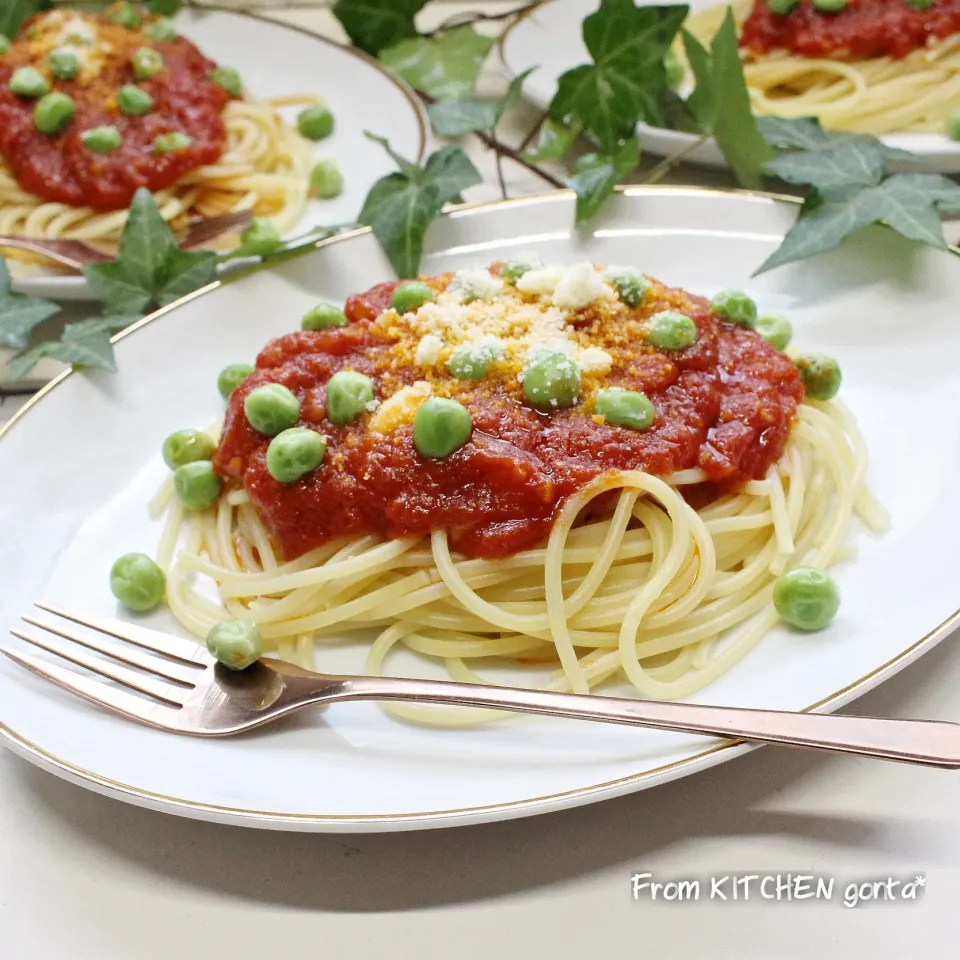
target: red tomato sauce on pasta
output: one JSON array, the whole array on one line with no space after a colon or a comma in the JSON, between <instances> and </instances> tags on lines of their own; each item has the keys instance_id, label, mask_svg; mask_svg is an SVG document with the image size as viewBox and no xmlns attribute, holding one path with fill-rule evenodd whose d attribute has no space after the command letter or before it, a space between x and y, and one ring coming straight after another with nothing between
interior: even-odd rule
<instances>
[{"instance_id":1,"label":"red tomato sauce on pasta","mask_svg":"<svg viewBox=\"0 0 960 960\"><path fill-rule=\"evenodd\" d=\"M170 42L152 42L142 34L91 16L70 12L71 19L96 24L97 44L90 44L92 64L71 81L53 78L47 65L48 48L56 42L52 36L46 44L44 32L31 34L31 24L43 24L47 13L28 21L16 42L0 59L0 153L24 191L50 201L107 211L127 208L139 187L155 192L171 186L191 170L218 161L227 138L221 114L231 95L209 79L216 65L182 36ZM52 90L70 95L75 105L75 116L67 128L54 136L39 132L34 124L35 99L18 96L7 87L16 68L32 65L45 76ZM117 106L117 91L126 84L135 84L153 98L153 107L143 116L125 116ZM119 128L123 144L108 155L93 152L83 143L82 134L91 128L109 125ZM130 55L143 46L155 49L163 56L163 69L149 80L134 81ZM188 147L164 154L155 153L153 145L157 135L180 132L192 138Z\"/></svg>"},{"instance_id":2,"label":"red tomato sauce on pasta","mask_svg":"<svg viewBox=\"0 0 960 960\"><path fill-rule=\"evenodd\" d=\"M925 47L930 40L939 40L960 32L960 0L936 0L927 10L916 10L904 0L848 0L846 8L834 13L817 11L812 0L801 0L789 14L777 14L764 2L757 2L743 26L740 41L742 47L758 53L781 50L809 58L841 57L857 60L883 56L902 58L912 51Z\"/></svg>"},{"instance_id":3,"label":"red tomato sauce on pasta","mask_svg":"<svg viewBox=\"0 0 960 960\"><path fill-rule=\"evenodd\" d=\"M524 405L513 380L456 381L438 372L434 385L441 395L453 396L471 411L474 427L470 442L444 460L428 460L416 451L409 423L383 434L370 431L367 414L344 428L325 419L325 384L336 371L349 368L374 378L379 397L428 377L414 364L398 366L390 361L395 347L377 331L376 319L387 307L396 283L386 283L347 300L348 328L294 333L271 342L259 355L256 370L231 396L214 468L224 477L242 484L284 555L292 559L334 538L373 534L394 538L447 531L453 548L469 556L503 557L544 540L564 500L606 471L641 469L659 476L699 466L713 482L725 487L761 477L783 452L803 389L794 363L755 333L719 320L704 300L663 286L653 309L681 305L697 325L698 339L690 348L663 353L630 338L632 312L627 308L605 327L589 308L575 315L570 325L590 332L615 358L601 385L644 391L658 411L653 426L645 432L615 426L594 415L589 403L544 414ZM323 466L291 485L274 481L266 467L267 438L249 426L242 401L255 387L272 382L285 385L301 400L301 426L316 428L329 439ZM428 281L438 290L445 288L446 277Z\"/></svg>"}]
</instances>

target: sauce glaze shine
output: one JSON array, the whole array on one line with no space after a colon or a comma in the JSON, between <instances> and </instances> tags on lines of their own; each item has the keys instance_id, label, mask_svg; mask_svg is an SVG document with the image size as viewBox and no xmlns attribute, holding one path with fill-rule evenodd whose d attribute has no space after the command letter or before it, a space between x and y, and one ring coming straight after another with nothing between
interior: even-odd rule
<instances>
[{"instance_id":1,"label":"sauce glaze shine","mask_svg":"<svg viewBox=\"0 0 960 960\"><path fill-rule=\"evenodd\" d=\"M469 407L475 425L471 441L445 460L429 461L415 450L409 423L385 434L368 430L368 415L343 428L325 419L325 384L337 370L352 369L375 378L380 396L426 377L414 364L399 370L387 362L393 346L379 334L374 321L387 305L396 283L387 283L348 300L345 310L352 325L340 329L289 334L268 344L257 359L257 370L232 394L214 466L223 477L243 485L286 558L292 559L334 538L374 533L387 537L423 536L438 528L448 532L452 548L471 557L503 557L544 540L563 500L606 471L638 469L661 475L699 466L713 483L725 487L761 477L783 452L803 389L794 363L755 333L718 320L703 299L659 286L661 301L683 303L698 327L698 341L688 349L662 353L640 343L618 352L603 385L645 391L657 409L656 423L645 432L614 426L592 415L591 403L543 414L521 404L511 382L468 382L438 376L435 387ZM243 413L243 400L254 388L270 381L288 386L301 401L301 425L318 429L328 437L327 457L320 469L289 486L274 481L265 465L268 438L253 430ZM618 322L608 337L622 341L625 322ZM623 307L619 321L639 312Z\"/></svg>"}]
</instances>

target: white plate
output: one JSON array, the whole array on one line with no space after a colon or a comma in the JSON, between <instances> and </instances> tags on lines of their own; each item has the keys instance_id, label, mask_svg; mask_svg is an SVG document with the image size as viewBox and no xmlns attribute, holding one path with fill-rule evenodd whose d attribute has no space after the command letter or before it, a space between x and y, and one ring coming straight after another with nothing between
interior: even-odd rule
<instances>
[{"instance_id":1,"label":"white plate","mask_svg":"<svg viewBox=\"0 0 960 960\"><path fill-rule=\"evenodd\" d=\"M501 48L503 60L513 76L533 66L539 67L524 83L524 95L544 110L555 94L558 77L568 69L591 60L582 39L581 25L584 18L598 8L599 0L551 0L523 18L505 34ZM921 163L911 165L911 170L950 173L960 173L960 144L940 134L905 134L883 136L884 143L914 152L920 159ZM698 138L694 135L655 127L641 123L638 128L643 150L653 155L671 156L694 144ZM727 167L726 161L712 138L686 156L688 161L714 167ZM717 6L723 0L687 0L692 12ZM634 0L639 5L663 5L650 0Z\"/></svg>"},{"instance_id":2,"label":"white plate","mask_svg":"<svg viewBox=\"0 0 960 960\"><path fill-rule=\"evenodd\" d=\"M346 183L342 195L332 200L311 200L294 233L299 234L318 226L355 221L372 184L396 167L380 146L364 137L365 130L387 138L398 153L411 159L420 159L426 152L429 128L420 102L412 91L370 57L301 29L250 14L213 10L184 10L176 19L178 30L215 61L236 67L253 94L265 98L298 93L320 94L326 99L337 121L333 135L315 145L316 157L335 157L341 165ZM87 300L95 297L82 277L13 263L16 289L24 293L64 300ZM282 111L289 120L296 120L297 108Z\"/></svg>"},{"instance_id":3,"label":"white plate","mask_svg":"<svg viewBox=\"0 0 960 960\"><path fill-rule=\"evenodd\" d=\"M832 710L874 686L931 647L954 624L960 602L952 548L960 539L960 504L955 489L960 460L960 328L954 321L960 290L960 261L945 253L907 243L888 231L874 228L830 255L751 279L749 274L771 253L795 215L795 206L764 196L661 187L634 188L614 199L588 232L573 230L573 199L568 192L458 210L432 227L423 269L434 273L536 247L547 260L632 263L672 284L708 295L727 285L748 289L765 309L784 311L795 325L797 344L836 355L844 367L843 394L871 446L871 486L893 514L893 529L880 540L862 535L860 558L835 570L845 601L831 629L812 637L777 628L733 670L696 699L761 708ZM47 769L93 789L159 810L240 824L315 831L393 830L478 822L558 809L637 790L714 765L745 750L706 739L598 724L528 718L467 732L423 729L391 720L374 704L342 704L256 736L210 741L166 735L108 715L36 679L0 656L0 732L11 748ZM117 344L118 374L62 377L3 432L0 454L4 493L0 506L0 637L34 598L115 614L107 573L115 557L129 550L155 550L159 530L146 517L145 502L165 472L159 454L160 440L175 428L208 423L221 408L214 384L224 364L253 357L269 338L287 331L319 296L338 299L390 276L389 264L365 230L279 267L195 296L142 322ZM325 647L320 662L333 671L359 672L364 646Z\"/></svg>"}]
</instances>

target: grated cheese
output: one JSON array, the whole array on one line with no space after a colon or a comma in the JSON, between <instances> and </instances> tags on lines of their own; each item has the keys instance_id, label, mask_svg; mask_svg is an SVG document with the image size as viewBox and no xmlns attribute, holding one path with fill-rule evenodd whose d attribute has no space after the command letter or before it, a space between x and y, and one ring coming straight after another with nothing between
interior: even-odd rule
<instances>
[{"instance_id":1,"label":"grated cheese","mask_svg":"<svg viewBox=\"0 0 960 960\"><path fill-rule=\"evenodd\" d=\"M479 268L471 268L457 271L447 291L453 296L463 302L468 303L476 300L493 299L503 291L503 282L501 278L492 276L487 269Z\"/></svg>"},{"instance_id":2,"label":"grated cheese","mask_svg":"<svg viewBox=\"0 0 960 960\"><path fill-rule=\"evenodd\" d=\"M402 426L412 422L421 405L431 396L433 391L431 384L425 381L416 381L414 384L404 387L379 405L370 420L369 429L377 433L390 433Z\"/></svg>"},{"instance_id":3,"label":"grated cheese","mask_svg":"<svg viewBox=\"0 0 960 960\"><path fill-rule=\"evenodd\" d=\"M440 359L444 344L442 339L434 334L427 334L420 339L415 352L415 359L418 365L427 367L434 366Z\"/></svg>"}]
</instances>

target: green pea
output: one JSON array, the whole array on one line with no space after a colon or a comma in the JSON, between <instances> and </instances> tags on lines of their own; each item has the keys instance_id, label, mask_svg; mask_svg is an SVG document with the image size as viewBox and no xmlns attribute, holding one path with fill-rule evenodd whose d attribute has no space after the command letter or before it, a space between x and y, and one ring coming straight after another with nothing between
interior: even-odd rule
<instances>
[{"instance_id":1,"label":"green pea","mask_svg":"<svg viewBox=\"0 0 960 960\"><path fill-rule=\"evenodd\" d=\"M343 176L336 161L331 159L320 159L314 166L310 176L310 186L312 194L323 199L331 199L338 196L342 193L344 182Z\"/></svg>"},{"instance_id":2,"label":"green pea","mask_svg":"<svg viewBox=\"0 0 960 960\"><path fill-rule=\"evenodd\" d=\"M64 80L74 79L80 71L80 62L78 58L73 52L66 50L55 50L48 56L48 65L54 77Z\"/></svg>"},{"instance_id":3,"label":"green pea","mask_svg":"<svg viewBox=\"0 0 960 960\"><path fill-rule=\"evenodd\" d=\"M675 90L681 87L685 79L686 73L685 67L677 54L672 47L668 49L663 61L666 75L666 81L669 88Z\"/></svg>"},{"instance_id":4,"label":"green pea","mask_svg":"<svg viewBox=\"0 0 960 960\"><path fill-rule=\"evenodd\" d=\"M505 283L512 285L516 285L517 281L526 273L535 268L535 265L526 260L518 259L511 259L505 263L501 271L501 276Z\"/></svg>"},{"instance_id":5,"label":"green pea","mask_svg":"<svg viewBox=\"0 0 960 960\"><path fill-rule=\"evenodd\" d=\"M49 92L50 88L48 82L39 71L32 67L21 67L16 69L12 75L8 85L9 89L16 95L33 99L42 97Z\"/></svg>"},{"instance_id":6,"label":"green pea","mask_svg":"<svg viewBox=\"0 0 960 960\"><path fill-rule=\"evenodd\" d=\"M121 146L122 142L122 137L117 127L110 125L87 129L81 136L84 145L92 152L103 154L108 154Z\"/></svg>"},{"instance_id":7,"label":"green pea","mask_svg":"<svg viewBox=\"0 0 960 960\"><path fill-rule=\"evenodd\" d=\"M164 68L164 61L162 55L153 48L145 47L136 50L131 57L131 67L136 80L147 80L159 73Z\"/></svg>"},{"instance_id":8,"label":"green pea","mask_svg":"<svg viewBox=\"0 0 960 960\"><path fill-rule=\"evenodd\" d=\"M256 624L241 621L229 621L213 625L206 638L207 649L216 660L227 668L240 671L248 668L260 659L263 649L261 634Z\"/></svg>"},{"instance_id":9,"label":"green pea","mask_svg":"<svg viewBox=\"0 0 960 960\"><path fill-rule=\"evenodd\" d=\"M326 408L327 418L336 425L345 425L351 423L368 410L374 399L374 384L371 378L355 371L344 370L336 373L328 381L326 395Z\"/></svg>"},{"instance_id":10,"label":"green pea","mask_svg":"<svg viewBox=\"0 0 960 960\"><path fill-rule=\"evenodd\" d=\"M10 40L5 34L0 34L0 55L7 53L12 45Z\"/></svg>"},{"instance_id":11,"label":"green pea","mask_svg":"<svg viewBox=\"0 0 960 960\"><path fill-rule=\"evenodd\" d=\"M241 242L237 251L239 255L258 256L265 256L276 251L281 246L283 242L278 229L274 221L268 218L254 218L241 234Z\"/></svg>"},{"instance_id":12,"label":"green pea","mask_svg":"<svg viewBox=\"0 0 960 960\"><path fill-rule=\"evenodd\" d=\"M725 290L715 295L711 302L712 311L723 319L741 326L752 329L756 326L757 310L755 302L743 292L732 290Z\"/></svg>"},{"instance_id":13,"label":"green pea","mask_svg":"<svg viewBox=\"0 0 960 960\"><path fill-rule=\"evenodd\" d=\"M274 436L293 426L300 417L300 403L294 394L284 386L275 382L256 387L244 400L244 410L248 421L255 430L268 436Z\"/></svg>"},{"instance_id":14,"label":"green pea","mask_svg":"<svg viewBox=\"0 0 960 960\"><path fill-rule=\"evenodd\" d=\"M774 585L773 600L776 610L786 622L797 629L813 631L822 629L832 621L840 606L840 592L832 578L824 572L810 567L797 567L780 576Z\"/></svg>"},{"instance_id":15,"label":"green pea","mask_svg":"<svg viewBox=\"0 0 960 960\"><path fill-rule=\"evenodd\" d=\"M49 135L54 135L64 130L72 122L75 112L75 105L73 99L66 94L55 92L44 96L39 100L34 108L34 124L39 132Z\"/></svg>"},{"instance_id":16,"label":"green pea","mask_svg":"<svg viewBox=\"0 0 960 960\"><path fill-rule=\"evenodd\" d=\"M441 398L430 398L419 409L414 419L413 430L414 445L420 454L431 459L442 459L457 451L469 441L472 431L472 418L468 410L457 401Z\"/></svg>"},{"instance_id":17,"label":"green pea","mask_svg":"<svg viewBox=\"0 0 960 960\"><path fill-rule=\"evenodd\" d=\"M149 112L153 106L153 99L147 92L132 84L123 85L118 91L116 99L118 108L125 116L140 116Z\"/></svg>"},{"instance_id":18,"label":"green pea","mask_svg":"<svg viewBox=\"0 0 960 960\"><path fill-rule=\"evenodd\" d=\"M214 505L220 495L221 481L214 471L212 463L208 460L197 460L178 466L173 475L175 492L183 506L192 511L204 511Z\"/></svg>"},{"instance_id":19,"label":"green pea","mask_svg":"<svg viewBox=\"0 0 960 960\"><path fill-rule=\"evenodd\" d=\"M925 10L929 9L933 6L934 0L907 0L908 5L917 10Z\"/></svg>"},{"instance_id":20,"label":"green pea","mask_svg":"<svg viewBox=\"0 0 960 960\"><path fill-rule=\"evenodd\" d=\"M497 351L493 348L482 343L471 343L462 345L455 349L448 361L447 368L450 375L457 379L476 381L482 380L488 375L490 367L497 358Z\"/></svg>"},{"instance_id":21,"label":"green pea","mask_svg":"<svg viewBox=\"0 0 960 960\"><path fill-rule=\"evenodd\" d=\"M134 5L128 2L124 2L117 5L108 12L107 18L109 22L125 27L131 30L135 30L140 27L142 20L140 14Z\"/></svg>"},{"instance_id":22,"label":"green pea","mask_svg":"<svg viewBox=\"0 0 960 960\"><path fill-rule=\"evenodd\" d=\"M268 471L273 479L284 484L292 484L319 467L324 460L327 442L324 436L311 429L294 427L283 431L271 440L266 455L266 463Z\"/></svg>"},{"instance_id":23,"label":"green pea","mask_svg":"<svg viewBox=\"0 0 960 960\"><path fill-rule=\"evenodd\" d=\"M792 326L786 318L778 314L766 314L759 317L756 324L756 331L773 346L778 350L784 350L792 338Z\"/></svg>"},{"instance_id":24,"label":"green pea","mask_svg":"<svg viewBox=\"0 0 960 960\"><path fill-rule=\"evenodd\" d=\"M324 302L317 305L305 313L301 320L301 330L320 330L345 327L349 324L343 311L333 304Z\"/></svg>"},{"instance_id":25,"label":"green pea","mask_svg":"<svg viewBox=\"0 0 960 960\"><path fill-rule=\"evenodd\" d=\"M595 401L595 409L608 423L641 431L647 430L653 424L656 414L654 405L644 393L620 388L608 388L598 392Z\"/></svg>"},{"instance_id":26,"label":"green pea","mask_svg":"<svg viewBox=\"0 0 960 960\"><path fill-rule=\"evenodd\" d=\"M136 612L146 612L155 608L163 601L166 585L166 578L162 569L148 556L142 553L129 553L119 558L113 565L110 572L110 583L111 591L117 600L129 610Z\"/></svg>"},{"instance_id":27,"label":"green pea","mask_svg":"<svg viewBox=\"0 0 960 960\"><path fill-rule=\"evenodd\" d=\"M300 134L307 139L317 141L327 138L332 132L334 127L334 116L325 106L316 105L305 108L298 116L297 123Z\"/></svg>"},{"instance_id":28,"label":"green pea","mask_svg":"<svg viewBox=\"0 0 960 960\"><path fill-rule=\"evenodd\" d=\"M960 109L952 111L947 117L945 127L947 136L951 139L960 141Z\"/></svg>"},{"instance_id":29,"label":"green pea","mask_svg":"<svg viewBox=\"0 0 960 960\"><path fill-rule=\"evenodd\" d=\"M604 278L613 286L622 302L629 307L636 308L645 300L650 288L650 284L641 274L628 268L612 268L604 273Z\"/></svg>"},{"instance_id":30,"label":"green pea","mask_svg":"<svg viewBox=\"0 0 960 960\"><path fill-rule=\"evenodd\" d=\"M647 338L649 343L659 349L677 350L685 348L695 343L697 336L697 329L693 320L684 314L673 311L663 311L654 315L650 320L647 327Z\"/></svg>"},{"instance_id":31,"label":"green pea","mask_svg":"<svg viewBox=\"0 0 960 960\"><path fill-rule=\"evenodd\" d=\"M549 350L542 350L533 357L523 369L523 389L525 400L536 409L547 410L572 407L579 400L580 386L580 374L579 369L573 359L563 351Z\"/></svg>"},{"instance_id":32,"label":"green pea","mask_svg":"<svg viewBox=\"0 0 960 960\"><path fill-rule=\"evenodd\" d=\"M840 367L835 359L821 354L807 354L797 358L795 362L797 366L808 397L823 402L831 399L838 393L842 379Z\"/></svg>"},{"instance_id":33,"label":"green pea","mask_svg":"<svg viewBox=\"0 0 960 960\"><path fill-rule=\"evenodd\" d=\"M432 289L424 283L417 281L411 281L400 284L393 293L390 304L391 308L401 314L415 311L424 304L435 299L435 295Z\"/></svg>"},{"instance_id":34,"label":"green pea","mask_svg":"<svg viewBox=\"0 0 960 960\"><path fill-rule=\"evenodd\" d=\"M773 12L782 15L789 14L797 4L799 0L767 0L767 4Z\"/></svg>"},{"instance_id":35,"label":"green pea","mask_svg":"<svg viewBox=\"0 0 960 960\"><path fill-rule=\"evenodd\" d=\"M149 39L155 42L171 42L177 38L177 32L172 20L166 17L161 17L149 23L145 26L143 31L145 36Z\"/></svg>"},{"instance_id":36,"label":"green pea","mask_svg":"<svg viewBox=\"0 0 960 960\"><path fill-rule=\"evenodd\" d=\"M219 374L217 382L218 392L227 401L235 389L249 376L254 372L255 366L237 363L226 366Z\"/></svg>"},{"instance_id":37,"label":"green pea","mask_svg":"<svg viewBox=\"0 0 960 960\"><path fill-rule=\"evenodd\" d=\"M186 429L175 432L168 436L162 445L162 453L164 461L171 470L175 470L187 463L211 459L216 448L214 441L206 434L196 430Z\"/></svg>"},{"instance_id":38,"label":"green pea","mask_svg":"<svg viewBox=\"0 0 960 960\"><path fill-rule=\"evenodd\" d=\"M144 613L156 608L164 599L166 584L166 578L161 568L149 557L144 554L133 553L125 555L116 561L110 570L110 585L112 594L124 607L133 612Z\"/></svg>"},{"instance_id":39,"label":"green pea","mask_svg":"<svg viewBox=\"0 0 960 960\"><path fill-rule=\"evenodd\" d=\"M239 74L237 70L231 67L223 66L219 66L210 73L210 78L213 83L223 88L234 97L240 97L242 94L242 82Z\"/></svg>"},{"instance_id":40,"label":"green pea","mask_svg":"<svg viewBox=\"0 0 960 960\"><path fill-rule=\"evenodd\" d=\"M159 135L154 139L153 146L154 154L163 155L181 150L188 149L192 144L192 137L179 131Z\"/></svg>"},{"instance_id":41,"label":"green pea","mask_svg":"<svg viewBox=\"0 0 960 960\"><path fill-rule=\"evenodd\" d=\"M838 12L843 10L847 4L847 0L813 0L813 4L816 9L822 12Z\"/></svg>"}]
</instances>

